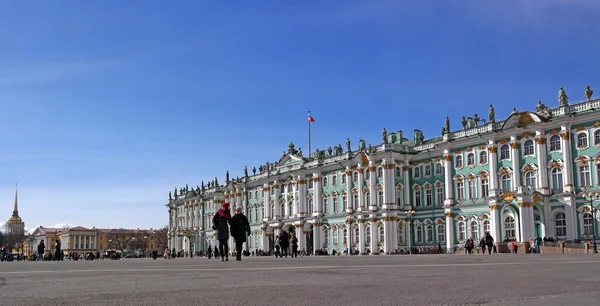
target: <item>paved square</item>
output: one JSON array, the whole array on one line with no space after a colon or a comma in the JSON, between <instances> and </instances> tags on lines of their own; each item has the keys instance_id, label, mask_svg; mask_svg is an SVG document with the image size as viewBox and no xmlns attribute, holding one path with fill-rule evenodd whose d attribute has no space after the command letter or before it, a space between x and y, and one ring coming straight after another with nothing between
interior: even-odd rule
<instances>
[{"instance_id":1,"label":"paved square","mask_svg":"<svg viewBox=\"0 0 600 306\"><path fill-rule=\"evenodd\" d=\"M595 305L600 298L600 256L582 255L515 256L502 254L495 256L472 255L366 256L309 257L293 259L277 259L270 257L244 258L243 262L212 260L204 258L169 260L140 260L64 262L16 262L0 264L0 305L236 305L439 305L443 304L558 305Z\"/></svg>"}]
</instances>

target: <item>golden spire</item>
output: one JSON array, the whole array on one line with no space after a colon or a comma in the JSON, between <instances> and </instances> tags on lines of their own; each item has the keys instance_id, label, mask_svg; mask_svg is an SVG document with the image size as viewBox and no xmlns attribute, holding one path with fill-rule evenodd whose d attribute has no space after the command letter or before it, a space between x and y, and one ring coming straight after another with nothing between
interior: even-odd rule
<instances>
[{"instance_id":1,"label":"golden spire","mask_svg":"<svg viewBox=\"0 0 600 306\"><path fill-rule=\"evenodd\" d=\"M15 196L13 212L13 216L18 216L18 184L16 184Z\"/></svg>"}]
</instances>

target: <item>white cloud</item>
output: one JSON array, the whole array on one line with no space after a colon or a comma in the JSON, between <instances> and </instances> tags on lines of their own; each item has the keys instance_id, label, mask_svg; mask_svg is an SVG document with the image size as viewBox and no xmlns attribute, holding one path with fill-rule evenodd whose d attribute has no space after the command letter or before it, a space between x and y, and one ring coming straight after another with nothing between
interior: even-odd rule
<instances>
[{"instance_id":1,"label":"white cloud","mask_svg":"<svg viewBox=\"0 0 600 306\"><path fill-rule=\"evenodd\" d=\"M6 222L0 222L0 232L5 232L5 226Z\"/></svg>"},{"instance_id":2,"label":"white cloud","mask_svg":"<svg viewBox=\"0 0 600 306\"><path fill-rule=\"evenodd\" d=\"M66 223L58 223L60 224L48 225L42 225L42 227L47 228L52 228L61 229L70 228L68 229L75 227L75 225ZM26 227L25 230L27 232L30 234L31 234L35 231L37 227L31 228Z\"/></svg>"}]
</instances>

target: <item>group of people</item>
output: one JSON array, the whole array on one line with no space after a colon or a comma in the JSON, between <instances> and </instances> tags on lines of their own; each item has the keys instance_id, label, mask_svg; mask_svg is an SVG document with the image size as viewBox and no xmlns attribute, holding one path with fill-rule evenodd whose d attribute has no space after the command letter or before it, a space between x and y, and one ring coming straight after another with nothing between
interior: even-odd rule
<instances>
[{"instance_id":1,"label":"group of people","mask_svg":"<svg viewBox=\"0 0 600 306\"><path fill-rule=\"evenodd\" d=\"M236 246L235 256L237 261L241 261L243 243L246 242L247 237L251 235L251 229L247 217L243 215L241 206L235 209L235 215L231 217L230 207L230 203L225 202L212 219L213 224L212 229L217 231L217 239L219 243L219 251L218 253L221 257L222 261L229 261L229 251L228 242L230 235L234 238Z\"/></svg>"},{"instance_id":2,"label":"group of people","mask_svg":"<svg viewBox=\"0 0 600 306\"><path fill-rule=\"evenodd\" d=\"M494 253L498 253L497 252L496 246L495 246L493 237L488 233L486 233L481 239L478 244L482 251L482 254L485 254L487 248L488 254ZM465 243L465 252L468 254L472 254L472 253L476 246L474 240L470 237Z\"/></svg>"}]
</instances>

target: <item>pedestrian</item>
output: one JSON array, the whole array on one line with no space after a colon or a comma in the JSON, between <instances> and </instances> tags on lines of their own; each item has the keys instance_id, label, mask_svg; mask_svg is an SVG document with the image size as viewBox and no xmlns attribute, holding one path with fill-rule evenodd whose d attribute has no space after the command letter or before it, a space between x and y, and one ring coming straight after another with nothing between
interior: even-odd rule
<instances>
[{"instance_id":1,"label":"pedestrian","mask_svg":"<svg viewBox=\"0 0 600 306\"><path fill-rule=\"evenodd\" d=\"M285 256L285 258L287 258L289 250L289 238L288 233L284 230L282 229L279 234L279 244L281 249L281 253L280 255L281 257Z\"/></svg>"},{"instance_id":2,"label":"pedestrian","mask_svg":"<svg viewBox=\"0 0 600 306\"><path fill-rule=\"evenodd\" d=\"M242 212L242 207L237 207L235 210L235 215L232 217L230 227L232 237L235 239L236 247L236 261L241 261L242 253L242 247L244 242L246 242L246 238L250 235L251 231L249 223L247 218Z\"/></svg>"},{"instance_id":3,"label":"pedestrian","mask_svg":"<svg viewBox=\"0 0 600 306\"><path fill-rule=\"evenodd\" d=\"M485 240L488 251L488 254L491 255L492 249L493 247L495 252L495 246L493 245L494 241L493 237L491 236L489 232L486 232L485 236Z\"/></svg>"},{"instance_id":4,"label":"pedestrian","mask_svg":"<svg viewBox=\"0 0 600 306\"><path fill-rule=\"evenodd\" d=\"M219 242L219 252L221 256L222 261L228 261L229 252L227 243L229 238L229 227L231 220L230 207L230 203L225 202L215 215L213 219L213 230L217 230L217 238Z\"/></svg>"},{"instance_id":5,"label":"pedestrian","mask_svg":"<svg viewBox=\"0 0 600 306\"><path fill-rule=\"evenodd\" d=\"M292 253L291 257L293 258L297 258L298 254L298 239L295 234L295 232L292 232L290 241L292 248Z\"/></svg>"},{"instance_id":6,"label":"pedestrian","mask_svg":"<svg viewBox=\"0 0 600 306\"><path fill-rule=\"evenodd\" d=\"M43 240L41 240L37 247L38 255L37 261L43 261L43 259L45 251L45 245Z\"/></svg>"}]
</instances>

